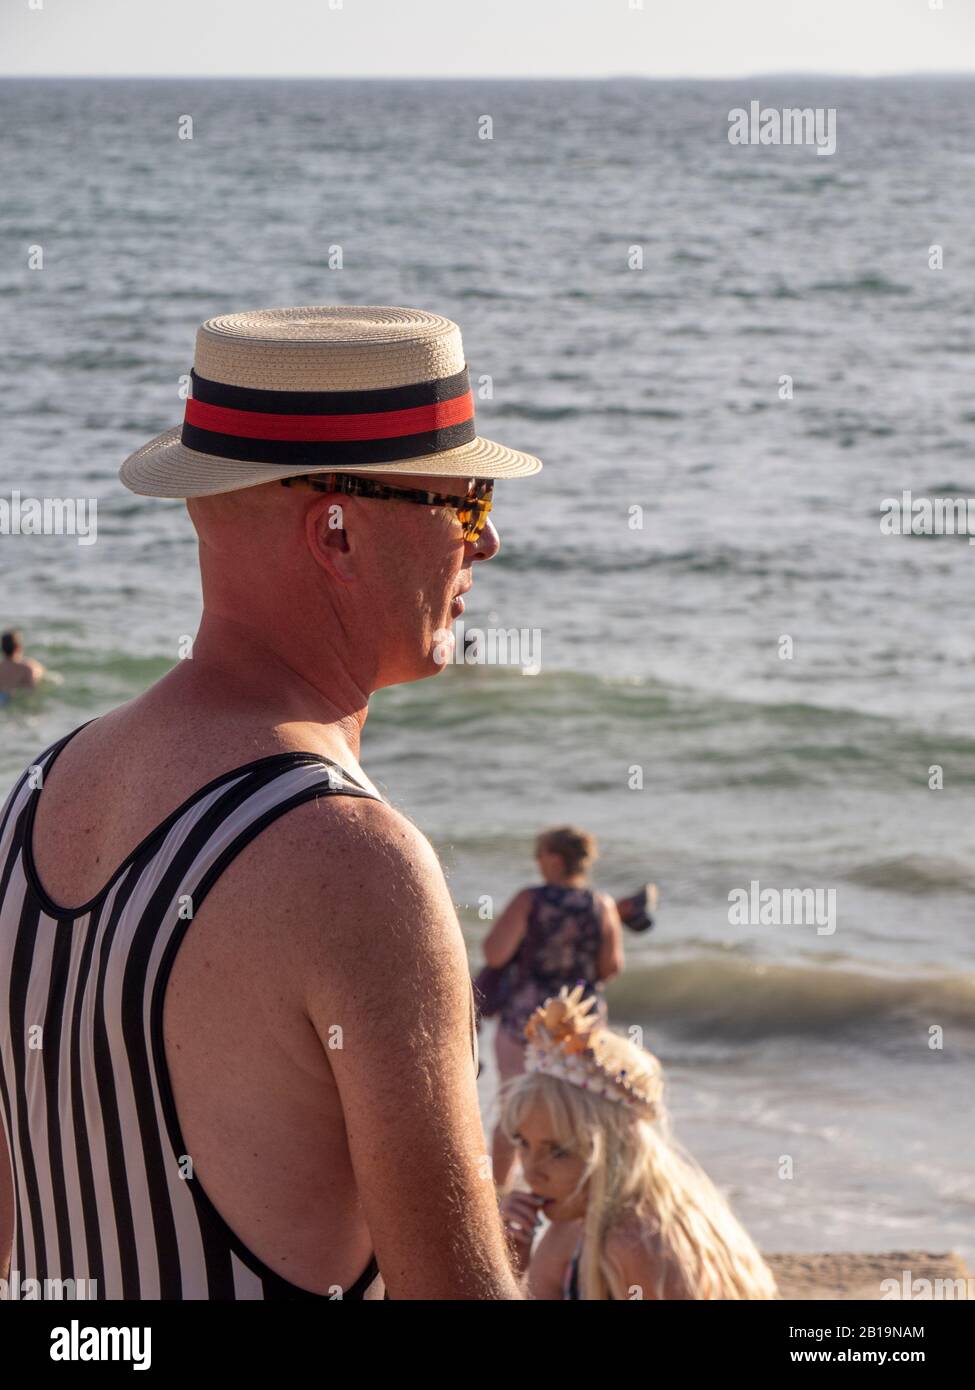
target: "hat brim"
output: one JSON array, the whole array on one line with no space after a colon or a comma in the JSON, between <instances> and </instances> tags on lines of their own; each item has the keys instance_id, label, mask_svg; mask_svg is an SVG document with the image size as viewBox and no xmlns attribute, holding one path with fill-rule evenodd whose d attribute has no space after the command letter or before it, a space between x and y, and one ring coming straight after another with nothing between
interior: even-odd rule
<instances>
[{"instance_id":1,"label":"hat brim","mask_svg":"<svg viewBox=\"0 0 975 1390\"><path fill-rule=\"evenodd\" d=\"M360 465L280 465L248 462L205 454L183 446L180 425L152 439L125 460L119 471L119 478L130 491L142 495L172 498L213 495L276 481L285 477L328 472L493 478L514 478L535 475L543 466L538 458L479 437L454 449L412 458Z\"/></svg>"}]
</instances>

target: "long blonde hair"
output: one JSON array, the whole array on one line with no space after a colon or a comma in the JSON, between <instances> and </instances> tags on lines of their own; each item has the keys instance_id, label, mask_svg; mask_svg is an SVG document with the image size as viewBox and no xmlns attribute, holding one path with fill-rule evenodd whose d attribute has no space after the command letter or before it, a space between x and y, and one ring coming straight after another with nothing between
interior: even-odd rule
<instances>
[{"instance_id":1,"label":"long blonde hair","mask_svg":"<svg viewBox=\"0 0 975 1390\"><path fill-rule=\"evenodd\" d=\"M547 1115L555 1142L581 1158L585 1166L577 1190L588 1189L579 1277L581 1297L586 1300L627 1299L631 1293L605 1252L606 1236L630 1214L653 1230L663 1255L654 1297L663 1299L666 1284L678 1282L689 1299L770 1300L778 1296L771 1271L724 1199L698 1164L673 1139L663 1101L662 1070L652 1054L607 1029L601 1037L622 1070L656 1097L652 1119L624 1105L547 1074L533 1071L513 1078L502 1088L502 1127L512 1142L527 1112L540 1105Z\"/></svg>"}]
</instances>

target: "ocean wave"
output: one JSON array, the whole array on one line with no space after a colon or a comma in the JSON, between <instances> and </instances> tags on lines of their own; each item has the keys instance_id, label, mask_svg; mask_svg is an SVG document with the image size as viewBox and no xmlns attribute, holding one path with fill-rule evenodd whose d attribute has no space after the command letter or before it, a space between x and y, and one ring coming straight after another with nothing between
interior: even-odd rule
<instances>
[{"instance_id":1,"label":"ocean wave","mask_svg":"<svg viewBox=\"0 0 975 1390\"><path fill-rule=\"evenodd\" d=\"M744 578L773 579L780 586L794 581L829 580L835 578L835 569L824 559L818 564L815 556L786 556L780 550L730 547L690 548L668 552L658 549L637 549L625 546L594 551L564 544L560 549L543 550L530 547L514 548L505 556L505 566L513 573L557 572L571 574L629 574L636 570L660 571L664 575L740 576ZM711 471L706 465L700 471Z\"/></svg>"},{"instance_id":2,"label":"ocean wave","mask_svg":"<svg viewBox=\"0 0 975 1390\"><path fill-rule=\"evenodd\" d=\"M155 360L137 353L115 352L101 348L87 348L68 352L56 358L48 358L46 364L50 369L68 371L115 372L137 368L145 368L152 371L158 371L158 364Z\"/></svg>"},{"instance_id":3,"label":"ocean wave","mask_svg":"<svg viewBox=\"0 0 975 1390\"><path fill-rule=\"evenodd\" d=\"M912 287L889 280L880 273L862 275L851 280L823 281L815 283L809 287L809 293L828 293L861 294L883 296L891 295L905 296L913 293Z\"/></svg>"},{"instance_id":4,"label":"ocean wave","mask_svg":"<svg viewBox=\"0 0 975 1390\"><path fill-rule=\"evenodd\" d=\"M547 422L571 419L609 418L613 417L639 419L679 420L684 418L683 412L663 407L648 407L625 405L609 405L601 406L595 403L573 404L547 406L529 403L513 402L506 404L504 413L507 418L538 422Z\"/></svg>"},{"instance_id":5,"label":"ocean wave","mask_svg":"<svg viewBox=\"0 0 975 1390\"><path fill-rule=\"evenodd\" d=\"M941 857L911 854L870 862L857 866L843 875L850 881L866 886L904 893L927 894L934 890L941 892L950 891L975 894L975 869L969 863Z\"/></svg>"},{"instance_id":6,"label":"ocean wave","mask_svg":"<svg viewBox=\"0 0 975 1390\"><path fill-rule=\"evenodd\" d=\"M451 667L433 683L382 691L371 708L371 728L430 728L432 701L436 725L467 727L475 721L483 733L510 728L510 721L538 718L568 728L577 719L587 730L595 717L609 728L636 725L642 732L654 725L676 733L729 729L736 740L727 744L695 742L694 761L697 766L728 767L745 760L755 778L764 777L768 770L753 762L762 743L770 748L786 735L788 762L778 769L803 779L819 765L834 762L848 777L854 764L882 773L887 784L917 785L916 767L951 761L954 786L975 783L975 738L958 733L930 734L901 720L859 711L851 707L784 699L744 699L636 676L607 676L571 668L547 669L528 677L516 666L459 665Z\"/></svg>"},{"instance_id":7,"label":"ocean wave","mask_svg":"<svg viewBox=\"0 0 975 1390\"><path fill-rule=\"evenodd\" d=\"M789 1035L821 1037L826 1041L840 1036L885 1034L915 1050L928 1047L928 1028L935 1024L947 1029L949 1049L952 1029L975 1035L975 974L883 975L853 968L839 969L755 962L713 952L651 967L631 967L607 989L607 997L614 1019L662 1027L675 1034L710 1039L732 1039L742 1042Z\"/></svg>"},{"instance_id":8,"label":"ocean wave","mask_svg":"<svg viewBox=\"0 0 975 1390\"><path fill-rule=\"evenodd\" d=\"M780 284L770 289L754 290L734 287L721 290L717 292L723 296L746 301L770 299L775 300L793 300L801 298L801 293L794 290L788 286Z\"/></svg>"}]
</instances>

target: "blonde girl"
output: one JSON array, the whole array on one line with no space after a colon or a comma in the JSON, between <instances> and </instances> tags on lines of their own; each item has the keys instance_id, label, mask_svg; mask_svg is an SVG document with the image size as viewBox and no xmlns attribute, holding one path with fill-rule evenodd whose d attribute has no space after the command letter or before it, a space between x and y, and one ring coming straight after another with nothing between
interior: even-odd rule
<instances>
[{"instance_id":1,"label":"blonde girl","mask_svg":"<svg viewBox=\"0 0 975 1390\"><path fill-rule=\"evenodd\" d=\"M519 1154L530 1192L512 1192L503 1199L502 1211L517 1267L525 1274L528 1296L545 1299L771 1299L777 1297L774 1280L762 1257L706 1174L672 1139L663 1103L663 1078L660 1064L652 1054L608 1029L591 1013L592 1001L564 990L536 1011L526 1028L526 1072L504 1085L501 1124ZM550 1223L533 1252L532 1241L540 1214Z\"/></svg>"}]
</instances>

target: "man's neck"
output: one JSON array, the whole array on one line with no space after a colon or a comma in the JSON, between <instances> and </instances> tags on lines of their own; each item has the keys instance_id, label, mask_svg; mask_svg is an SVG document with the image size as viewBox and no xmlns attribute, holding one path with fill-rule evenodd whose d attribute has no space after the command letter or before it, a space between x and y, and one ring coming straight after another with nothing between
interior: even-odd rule
<instances>
[{"instance_id":1,"label":"man's neck","mask_svg":"<svg viewBox=\"0 0 975 1390\"><path fill-rule=\"evenodd\" d=\"M358 760L361 732L368 714L368 692L339 659L316 663L317 669L311 674L293 655L232 619L205 614L193 646L192 660L181 663L172 674L172 678L190 682L200 696L229 700L235 706L252 707L277 724L307 725L329 730L344 743Z\"/></svg>"}]
</instances>

